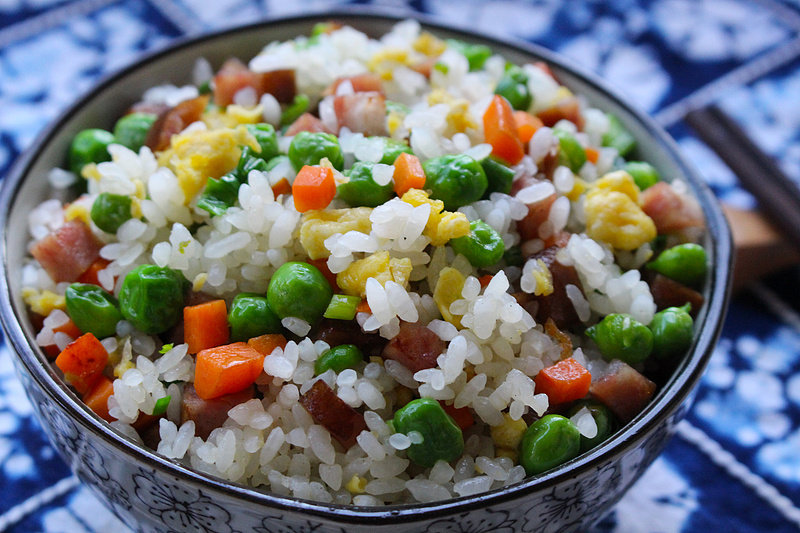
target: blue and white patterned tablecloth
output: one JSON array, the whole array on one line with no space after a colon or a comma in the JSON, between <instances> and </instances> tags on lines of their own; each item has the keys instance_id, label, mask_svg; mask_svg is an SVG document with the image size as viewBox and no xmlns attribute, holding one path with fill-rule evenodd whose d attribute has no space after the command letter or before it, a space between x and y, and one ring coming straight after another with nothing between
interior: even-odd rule
<instances>
[{"instance_id":1,"label":"blue and white patterned tablecloth","mask_svg":"<svg viewBox=\"0 0 800 533\"><path fill-rule=\"evenodd\" d=\"M800 2L769 0L569 0L521 1L420 0L352 2L386 6L403 13L424 12L449 23L489 33L523 38L554 49L602 76L667 128L721 199L735 206L752 207L756 201L738 185L736 177L683 122L687 111L715 102L734 117L795 181L800 185ZM663 455L596 529L600 532L785 532L800 529L800 274L793 269L756 284L734 298L724 330L692 410ZM51 119L102 75L134 60L141 52L162 46L177 37L265 17L348 3L343 1L229 0L0 0L0 177L6 173L14 159ZM11 354L0 348L0 532L126 532L126 528L77 481L46 441L12 369Z\"/></svg>"}]
</instances>

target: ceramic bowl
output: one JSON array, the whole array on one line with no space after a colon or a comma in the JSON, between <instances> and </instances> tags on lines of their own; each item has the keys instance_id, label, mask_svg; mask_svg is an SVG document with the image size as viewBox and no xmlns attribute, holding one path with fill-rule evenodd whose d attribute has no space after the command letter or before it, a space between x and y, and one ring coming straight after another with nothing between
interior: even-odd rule
<instances>
[{"instance_id":1,"label":"ceramic bowl","mask_svg":"<svg viewBox=\"0 0 800 533\"><path fill-rule=\"evenodd\" d=\"M273 532L325 531L347 533L388 531L559 532L581 530L602 518L656 458L687 411L692 394L719 335L726 308L732 256L729 230L715 198L684 160L673 141L651 119L632 108L599 81L542 48L491 39L421 20L422 24L440 36L484 43L516 63L544 58L561 81L599 108L615 112L638 140L638 153L659 168L663 176L686 179L704 210L708 229L704 244L709 253L711 267L704 287L705 305L699 314L692 349L645 410L601 446L551 471L497 491L435 503L376 508L328 505L265 493L197 473L121 436L81 403L78 397L62 382L34 341L35 333L21 297L21 268L28 240L27 213L49 195L47 170L62 164L70 139L84 127L112 127L112 117L117 117L151 85L169 82L177 84L189 82L195 58L205 57L217 68L230 54L249 59L267 42L309 33L314 23L335 18L375 36L385 33L398 19L383 14L345 11L262 22L178 42L101 81L40 135L4 180L0 206L2 272L0 276L0 314L20 379L51 442L76 475L136 531Z\"/></svg>"}]
</instances>

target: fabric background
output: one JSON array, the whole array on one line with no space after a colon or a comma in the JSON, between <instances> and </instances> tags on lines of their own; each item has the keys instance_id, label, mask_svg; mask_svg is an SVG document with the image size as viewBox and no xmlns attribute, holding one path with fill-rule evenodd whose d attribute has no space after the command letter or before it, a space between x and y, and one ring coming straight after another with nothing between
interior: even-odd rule
<instances>
[{"instance_id":1,"label":"fabric background","mask_svg":"<svg viewBox=\"0 0 800 533\"><path fill-rule=\"evenodd\" d=\"M707 0L521 1L415 0L395 2L378 0L352 3L384 6L401 13L424 12L451 24L487 33L533 41L554 50L600 75L633 103L654 116L670 132L722 201L743 208L757 205L753 197L739 186L735 176L683 121L687 111L714 102L734 117L800 186L800 2L769 0ZM761 281L735 296L722 334L691 411L662 456L593 532L785 532L800 531L800 276L794 268ZM0 177L52 118L101 76L135 60L142 52L165 46L177 37L271 16L291 14L348 3L344 1L292 0L0 0ZM126 528L81 485L47 443L13 370L10 353L3 345L0 358L0 532L127 532Z\"/></svg>"}]
</instances>

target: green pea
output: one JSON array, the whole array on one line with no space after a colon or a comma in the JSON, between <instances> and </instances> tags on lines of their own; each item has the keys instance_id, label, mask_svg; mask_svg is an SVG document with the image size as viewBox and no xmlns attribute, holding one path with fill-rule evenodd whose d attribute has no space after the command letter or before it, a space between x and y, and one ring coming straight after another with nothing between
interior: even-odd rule
<instances>
[{"instance_id":1,"label":"green pea","mask_svg":"<svg viewBox=\"0 0 800 533\"><path fill-rule=\"evenodd\" d=\"M519 67L515 66L511 66L503 75L498 82L494 92L504 97L514 109L527 111L532 104L533 98L527 85L528 81L528 75Z\"/></svg>"},{"instance_id":2,"label":"green pea","mask_svg":"<svg viewBox=\"0 0 800 533\"><path fill-rule=\"evenodd\" d=\"M350 180L337 186L337 193L339 197L353 207L361 206L376 207L388 201L394 194L391 180L387 185L378 185L374 180L372 176L373 163L361 162L359 161L354 164L352 168L345 171L344 173Z\"/></svg>"},{"instance_id":3,"label":"green pea","mask_svg":"<svg viewBox=\"0 0 800 533\"><path fill-rule=\"evenodd\" d=\"M114 127L113 134L116 142L136 152L144 145L148 132L157 118L156 114L146 113L130 113L120 118L116 123Z\"/></svg>"},{"instance_id":4,"label":"green pea","mask_svg":"<svg viewBox=\"0 0 800 533\"><path fill-rule=\"evenodd\" d=\"M283 110L280 119L280 125L285 126L291 124L299 118L309 107L310 101L307 95L303 94L296 94L292 102Z\"/></svg>"},{"instance_id":5,"label":"green pea","mask_svg":"<svg viewBox=\"0 0 800 533\"><path fill-rule=\"evenodd\" d=\"M601 353L606 360L618 359L629 364L635 364L643 361L651 354L653 347L653 335L648 327L626 314L609 314L602 321L586 330L586 334L595 341L599 348Z\"/></svg>"},{"instance_id":6,"label":"green pea","mask_svg":"<svg viewBox=\"0 0 800 533\"><path fill-rule=\"evenodd\" d=\"M605 146L616 148L620 156L625 156L634 149L636 145L636 141L632 134L624 127L618 117L608 112L607 116L609 123L608 129L602 138L602 145Z\"/></svg>"},{"instance_id":7,"label":"green pea","mask_svg":"<svg viewBox=\"0 0 800 533\"><path fill-rule=\"evenodd\" d=\"M683 353L688 349L692 342L693 334L693 320L690 314L691 305L687 303L681 307L670 307L656 313L649 326L654 338L653 355L659 359L668 359Z\"/></svg>"},{"instance_id":8,"label":"green pea","mask_svg":"<svg viewBox=\"0 0 800 533\"><path fill-rule=\"evenodd\" d=\"M465 56L468 62L470 71L478 70L482 68L486 61L492 54L491 48L485 45L473 44L454 39L446 39L447 45Z\"/></svg>"},{"instance_id":9,"label":"green pea","mask_svg":"<svg viewBox=\"0 0 800 533\"><path fill-rule=\"evenodd\" d=\"M293 138L288 151L288 156L294 167L298 171L305 165L318 165L321 159L327 157L335 169L342 170L344 165L343 155L337 137L331 134L319 132L300 132Z\"/></svg>"},{"instance_id":10,"label":"green pea","mask_svg":"<svg viewBox=\"0 0 800 533\"><path fill-rule=\"evenodd\" d=\"M269 161L280 153L278 145L277 136L274 128L271 124L265 123L260 123L256 124L249 124L245 127L249 133L254 136L261 150L257 155L261 159L265 161Z\"/></svg>"},{"instance_id":11,"label":"green pea","mask_svg":"<svg viewBox=\"0 0 800 533\"><path fill-rule=\"evenodd\" d=\"M564 463L580 454L581 434L570 420L560 415L550 414L532 423L525 432L520 443L519 462L523 467L528 475L539 474Z\"/></svg>"},{"instance_id":12,"label":"green pea","mask_svg":"<svg viewBox=\"0 0 800 533\"><path fill-rule=\"evenodd\" d=\"M233 299L228 314L228 320L231 330L231 340L236 341L244 341L268 333L278 333L282 330L280 319L271 309L265 296L252 293L240 293Z\"/></svg>"},{"instance_id":13,"label":"green pea","mask_svg":"<svg viewBox=\"0 0 800 533\"><path fill-rule=\"evenodd\" d=\"M630 161L624 166L624 170L633 177L634 181L639 189L643 191L661 180L658 171L650 164L646 162L636 161Z\"/></svg>"},{"instance_id":14,"label":"green pea","mask_svg":"<svg viewBox=\"0 0 800 533\"><path fill-rule=\"evenodd\" d=\"M377 137L382 139L384 146L382 159L378 162L390 165L394 163L401 153L406 153L413 154L411 148L403 142L386 137Z\"/></svg>"},{"instance_id":15,"label":"green pea","mask_svg":"<svg viewBox=\"0 0 800 533\"><path fill-rule=\"evenodd\" d=\"M707 269L707 257L705 249L700 245L692 243L684 243L663 251L655 260L647 264L648 268L660 273L667 277L686 285L695 286L699 284L705 276Z\"/></svg>"},{"instance_id":16,"label":"green pea","mask_svg":"<svg viewBox=\"0 0 800 533\"><path fill-rule=\"evenodd\" d=\"M66 309L71 319L82 332L94 334L98 338L103 338L115 335L117 324L122 318L117 300L114 296L97 285L80 283L73 283L65 290Z\"/></svg>"},{"instance_id":17,"label":"green pea","mask_svg":"<svg viewBox=\"0 0 800 533\"><path fill-rule=\"evenodd\" d=\"M326 278L316 267L304 262L288 262L281 266L273 275L268 286L267 297L271 309L282 319L288 317L297 317L311 324L316 323L324 314L332 295L332 289Z\"/></svg>"},{"instance_id":18,"label":"green pea","mask_svg":"<svg viewBox=\"0 0 800 533\"><path fill-rule=\"evenodd\" d=\"M470 223L470 231L468 235L450 240L450 244L455 252L465 256L472 265L478 268L490 266L500 261L503 256L505 248L502 238L491 226L481 220L475 220Z\"/></svg>"},{"instance_id":19,"label":"green pea","mask_svg":"<svg viewBox=\"0 0 800 533\"><path fill-rule=\"evenodd\" d=\"M488 186L482 197L487 200L492 192L499 192L505 194L510 194L515 171L495 158L490 156L483 159L480 163L486 175Z\"/></svg>"},{"instance_id":20,"label":"green pea","mask_svg":"<svg viewBox=\"0 0 800 533\"><path fill-rule=\"evenodd\" d=\"M602 403L592 400L578 400L569 411L567 416L571 418L584 407L588 409L594 419L597 429L597 435L591 439L581 435L581 442L580 451L584 452L595 447L607 439L616 430L616 425L614 416L608 408Z\"/></svg>"},{"instance_id":21,"label":"green pea","mask_svg":"<svg viewBox=\"0 0 800 533\"><path fill-rule=\"evenodd\" d=\"M313 37L329 33L337 29L337 24L332 22L321 22L315 24L312 28L310 36Z\"/></svg>"},{"instance_id":22,"label":"green pea","mask_svg":"<svg viewBox=\"0 0 800 533\"><path fill-rule=\"evenodd\" d=\"M150 264L138 266L124 278L119 297L120 310L124 318L140 331L150 334L162 333L178 323L182 317L184 302L184 278L180 273L169 268Z\"/></svg>"},{"instance_id":23,"label":"green pea","mask_svg":"<svg viewBox=\"0 0 800 533\"><path fill-rule=\"evenodd\" d=\"M559 142L559 163L569 168L576 174L587 161L585 150L573 134L561 129L556 129L552 132Z\"/></svg>"},{"instance_id":24,"label":"green pea","mask_svg":"<svg viewBox=\"0 0 800 533\"><path fill-rule=\"evenodd\" d=\"M107 149L109 145L115 142L114 135L108 131L94 128L81 131L74 138L70 146L68 157L70 170L80 176L82 168L87 164L92 163L100 163L111 159Z\"/></svg>"},{"instance_id":25,"label":"green pea","mask_svg":"<svg viewBox=\"0 0 800 533\"><path fill-rule=\"evenodd\" d=\"M106 193L101 193L94 201L90 212L90 216L93 222L102 230L109 233L115 233L123 223L132 218L131 211L131 199L129 196Z\"/></svg>"},{"instance_id":26,"label":"green pea","mask_svg":"<svg viewBox=\"0 0 800 533\"><path fill-rule=\"evenodd\" d=\"M330 369L338 373L346 369L355 367L364 360L363 354L357 346L352 344L343 344L332 348L324 352L317 360L315 364L315 375L319 375Z\"/></svg>"},{"instance_id":27,"label":"green pea","mask_svg":"<svg viewBox=\"0 0 800 533\"><path fill-rule=\"evenodd\" d=\"M432 198L444 201L445 210L455 211L459 208L480 199L488 187L488 181L482 166L473 158L464 154L441 156L427 160L423 165L426 178L426 188L430 189Z\"/></svg>"},{"instance_id":28,"label":"green pea","mask_svg":"<svg viewBox=\"0 0 800 533\"><path fill-rule=\"evenodd\" d=\"M395 431L406 434L415 431L421 434L424 442L417 444L412 444L407 451L408 458L415 463L424 467L431 467L439 460L450 462L460 457L463 452L464 444L462 431L436 400L429 398L422 398L413 400L397 411L393 419Z\"/></svg>"}]
</instances>

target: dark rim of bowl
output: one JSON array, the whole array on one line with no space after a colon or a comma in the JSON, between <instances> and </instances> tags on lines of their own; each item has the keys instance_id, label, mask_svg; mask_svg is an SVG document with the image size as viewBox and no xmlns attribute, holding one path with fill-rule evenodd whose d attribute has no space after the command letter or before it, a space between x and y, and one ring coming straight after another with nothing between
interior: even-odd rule
<instances>
[{"instance_id":1,"label":"dark rim of bowl","mask_svg":"<svg viewBox=\"0 0 800 533\"><path fill-rule=\"evenodd\" d=\"M720 334L728 303L733 258L730 230L714 195L679 152L676 144L653 119L629 105L595 75L571 64L554 53L531 43L482 35L444 24L427 16L381 9L359 7L354 9L340 8L296 16L265 19L257 22L179 39L104 77L40 133L27 151L18 158L2 185L0 196L0 255L3 259L3 270L0 276L0 317L7 336L28 372L46 394L71 416L113 446L154 468L162 469L177 478L226 493L230 496L288 511L303 511L329 520L363 524L380 523L386 520L425 520L472 510L526 496L586 473L613 460L643 439L650 431L664 422L692 392L704 369ZM427 28L461 35L465 40L509 48L547 62L579 79L629 113L665 151L687 179L704 212L713 249L710 255L712 267L705 290L708 297L697 323L699 330L692 349L654 399L635 419L598 447L547 473L489 492L426 504L406 504L371 508L322 503L277 495L211 477L157 455L155 451L126 439L87 408L61 381L40 353L33 348L34 342L26 336L18 317L25 316L26 310L16 309L11 296L6 249L7 220L11 207L25 177L41 150L58 132L62 124L76 113L98 93L133 71L145 67L147 63L204 41L221 38L242 31L264 28L267 43L269 27L279 25L310 24L331 19L366 23L372 20L392 23L413 17Z\"/></svg>"}]
</instances>

